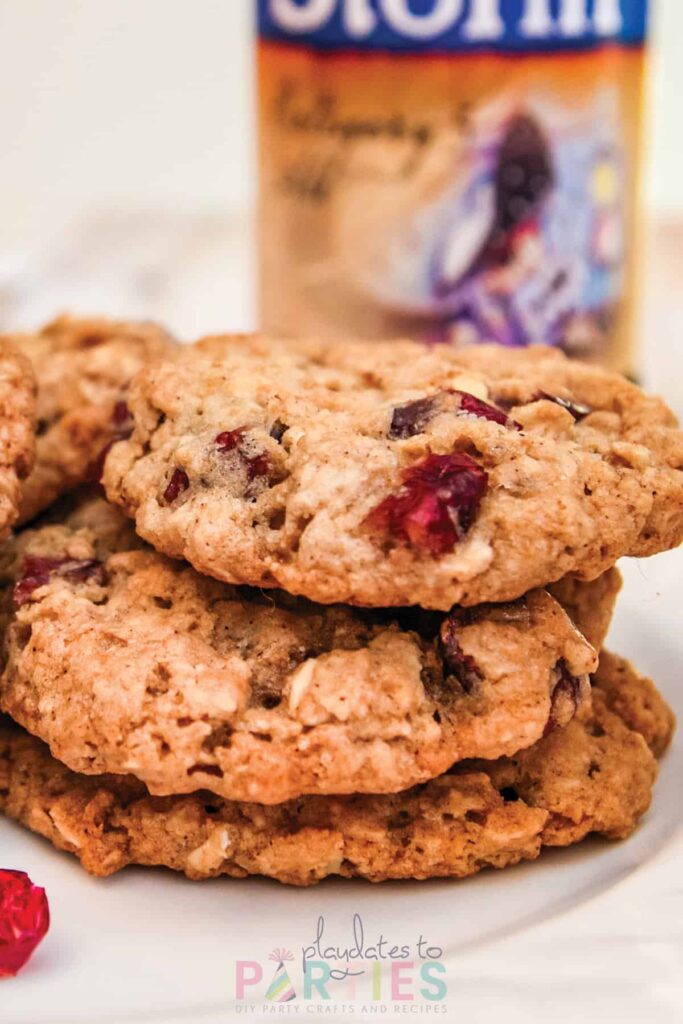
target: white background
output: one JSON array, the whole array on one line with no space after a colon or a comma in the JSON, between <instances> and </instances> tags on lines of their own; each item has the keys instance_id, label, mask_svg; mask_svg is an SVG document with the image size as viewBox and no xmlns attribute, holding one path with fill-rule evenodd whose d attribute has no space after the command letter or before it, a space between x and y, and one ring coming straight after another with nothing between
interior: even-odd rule
<instances>
[{"instance_id":1,"label":"white background","mask_svg":"<svg viewBox=\"0 0 683 1024\"><path fill-rule=\"evenodd\" d=\"M0 163L0 246L9 237L15 245L59 219L67 219L118 201L197 208L241 209L252 199L254 184L252 117L253 0L0 0L0 127L3 147ZM683 213L683 139L681 135L680 98L683 93L683 62L679 48L683 35L682 0L654 0L655 44L649 108L652 141L647 179L647 203L658 211Z\"/></svg>"}]
</instances>

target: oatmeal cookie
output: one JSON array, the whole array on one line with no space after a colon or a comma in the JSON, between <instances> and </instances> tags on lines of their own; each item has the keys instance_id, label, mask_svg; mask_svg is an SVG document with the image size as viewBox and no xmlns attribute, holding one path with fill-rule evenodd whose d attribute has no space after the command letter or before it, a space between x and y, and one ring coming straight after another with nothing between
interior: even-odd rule
<instances>
[{"instance_id":1,"label":"oatmeal cookie","mask_svg":"<svg viewBox=\"0 0 683 1024\"><path fill-rule=\"evenodd\" d=\"M588 674L595 669L598 657L557 601L542 589L513 602L439 614L412 609L376 611L314 604L276 591L264 592L222 584L151 550L132 550L125 533L127 520L103 501L94 501L64 522L21 534L7 549L0 570L4 585L0 606L7 621L6 662L0 686L0 707L30 731L48 742L53 754L76 772L134 774L159 796L207 789L229 799L276 803L307 793L394 792L439 775L458 759L513 754L571 719L589 692Z\"/></svg>"},{"instance_id":2,"label":"oatmeal cookie","mask_svg":"<svg viewBox=\"0 0 683 1024\"><path fill-rule=\"evenodd\" d=\"M614 840L629 835L649 805L658 766L642 736L609 710L598 681L591 716L549 736L519 758L457 766L457 770L399 795L311 796L272 807L226 801L208 793L171 797L152 797L136 779L110 776L90 777L75 774L52 758L46 746L9 722L0 726L0 810L79 858L85 870L104 877L130 864L163 865L197 879L219 876L264 875L293 885L310 885L331 874L374 880L469 876L486 867L501 867L537 857L543 845L570 845L593 831ZM656 695L659 716L663 699Z\"/></svg>"},{"instance_id":3,"label":"oatmeal cookie","mask_svg":"<svg viewBox=\"0 0 683 1024\"><path fill-rule=\"evenodd\" d=\"M606 702L608 708L614 712L633 730L641 734L656 757L661 757L669 746L675 729L676 721L673 711L662 699L653 681L640 673L627 660L607 651L601 651L599 669L593 678L593 685L598 687Z\"/></svg>"},{"instance_id":4,"label":"oatmeal cookie","mask_svg":"<svg viewBox=\"0 0 683 1024\"><path fill-rule=\"evenodd\" d=\"M569 576L548 587L549 592L558 600L577 627L597 651L601 651L607 637L618 595L622 586L622 578L618 569L612 568L589 584L577 577Z\"/></svg>"},{"instance_id":5,"label":"oatmeal cookie","mask_svg":"<svg viewBox=\"0 0 683 1024\"><path fill-rule=\"evenodd\" d=\"M572 362L552 350L451 349L400 342L371 345L286 343L259 337L221 337L203 341L183 352L177 361L142 371L131 389L129 404L135 426L131 439L114 446L107 459L104 477L108 495L135 519L139 533L165 555L185 558L199 571L231 583L283 589L319 602L380 606L418 605L439 610L510 600L571 573L594 580L623 555L646 555L677 545L683 537L683 437L668 407L616 374Z\"/></svg>"},{"instance_id":6,"label":"oatmeal cookie","mask_svg":"<svg viewBox=\"0 0 683 1024\"><path fill-rule=\"evenodd\" d=\"M4 538L17 517L21 493L21 483L30 472L34 456L35 382L29 362L7 341L0 339L0 541Z\"/></svg>"},{"instance_id":7,"label":"oatmeal cookie","mask_svg":"<svg viewBox=\"0 0 683 1024\"><path fill-rule=\"evenodd\" d=\"M129 323L62 316L36 333L11 336L14 342L32 362L38 382L36 466L24 486L20 514L22 523L31 520L61 495L101 472L100 458L105 448L115 439L127 436L132 426L125 401L125 390L130 380L148 361L168 356L173 347L170 337L159 327L150 323Z\"/></svg>"}]
</instances>

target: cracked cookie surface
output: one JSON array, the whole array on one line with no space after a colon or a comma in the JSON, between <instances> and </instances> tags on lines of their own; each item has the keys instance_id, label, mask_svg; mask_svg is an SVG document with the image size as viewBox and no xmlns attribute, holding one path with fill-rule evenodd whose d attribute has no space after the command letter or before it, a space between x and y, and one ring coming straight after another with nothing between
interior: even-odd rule
<instances>
[{"instance_id":1,"label":"cracked cookie surface","mask_svg":"<svg viewBox=\"0 0 683 1024\"><path fill-rule=\"evenodd\" d=\"M118 322L102 319L83 319L63 315L35 333L12 335L12 340L31 362L38 382L36 459L33 471L24 485L20 513L22 523L31 520L60 496L102 471L98 462L104 449L115 439L125 437L132 427L125 402L125 390L131 378L149 361L169 356L173 347L170 337L162 328L150 323Z\"/></svg>"},{"instance_id":2,"label":"cracked cookie surface","mask_svg":"<svg viewBox=\"0 0 683 1024\"><path fill-rule=\"evenodd\" d=\"M0 708L47 742L54 755L78 772L134 774L158 795L209 790L228 798L271 804L306 793L393 792L442 774L454 761L474 757L495 758L531 746L545 733L568 722L586 698L597 655L556 600L542 589L514 602L438 614L415 609L375 611L312 604L276 591L261 592L220 583L142 546L125 517L99 498L78 506L63 522L24 532L5 548L0 573L4 581L0 610L6 624L6 662L0 686ZM596 606L605 598L599 585L582 584L596 593Z\"/></svg>"},{"instance_id":3,"label":"cracked cookie surface","mask_svg":"<svg viewBox=\"0 0 683 1024\"><path fill-rule=\"evenodd\" d=\"M571 573L593 580L624 555L645 555L677 545L683 537L683 437L667 407L616 374L570 361L553 350L450 349L400 342L371 345L286 343L258 337L209 338L182 352L177 361L145 370L134 381L129 402L135 428L130 439L114 446L107 459L104 478L109 497L135 519L139 533L162 553L187 559L199 571L235 584L281 588L319 602L375 606L418 605L434 609L510 600Z\"/></svg>"},{"instance_id":4,"label":"cracked cookie surface","mask_svg":"<svg viewBox=\"0 0 683 1024\"><path fill-rule=\"evenodd\" d=\"M379 880L468 876L486 867L501 867L537 857L544 845L569 846L594 831L611 839L628 837L649 805L658 766L638 728L640 716L631 716L630 725L607 707L600 675L613 681L611 666L596 673L592 708L583 721L576 719L515 759L459 765L454 772L397 795L340 797L310 796L273 807L225 801L208 793L171 797L152 797L134 778L78 776L51 757L46 746L8 721L0 724L0 810L46 837L57 847L75 854L90 873L104 877L131 864L166 866L194 878L263 875L294 885L311 885L330 874ZM662 698L648 687L651 711L660 721L668 717ZM637 692L637 673L630 669Z\"/></svg>"},{"instance_id":5,"label":"cracked cookie surface","mask_svg":"<svg viewBox=\"0 0 683 1024\"><path fill-rule=\"evenodd\" d=\"M29 361L9 342L0 338L0 541L5 537L18 515L22 483L30 472L33 462L35 442L34 434L35 420L35 381Z\"/></svg>"}]
</instances>

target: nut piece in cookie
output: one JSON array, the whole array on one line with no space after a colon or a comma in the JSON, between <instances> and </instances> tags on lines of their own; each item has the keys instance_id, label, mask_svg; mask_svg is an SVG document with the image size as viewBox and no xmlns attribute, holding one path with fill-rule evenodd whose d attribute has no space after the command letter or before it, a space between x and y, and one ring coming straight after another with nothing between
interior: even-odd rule
<instances>
[{"instance_id":1,"label":"nut piece in cookie","mask_svg":"<svg viewBox=\"0 0 683 1024\"><path fill-rule=\"evenodd\" d=\"M311 796L275 806L230 802L206 793L172 797L153 797L134 778L78 776L51 757L47 747L12 724L0 725L0 810L48 838L57 847L75 854L90 873L104 877L130 864L164 865L196 879L219 876L265 875L293 885L312 885L330 874L379 880L442 877L462 878L487 867L501 867L537 857L543 845L570 845L594 831L613 840L630 834L649 805L658 766L643 737L609 708L598 686L592 715L544 738L521 757L465 764L425 785L396 795ZM632 669L634 692L640 684Z\"/></svg>"},{"instance_id":2,"label":"nut piece in cookie","mask_svg":"<svg viewBox=\"0 0 683 1024\"><path fill-rule=\"evenodd\" d=\"M21 482L28 476L33 463L35 440L34 436L35 414L35 382L29 361L13 346L7 341L0 339L0 540L4 539L18 515L18 509L21 498Z\"/></svg>"},{"instance_id":3,"label":"nut piece in cookie","mask_svg":"<svg viewBox=\"0 0 683 1024\"><path fill-rule=\"evenodd\" d=\"M230 583L283 589L319 602L381 607L414 605L446 611L453 606L509 601L569 574L593 580L624 555L646 555L675 546L683 539L683 436L668 408L616 374L570 361L553 351L428 348L409 342L322 345L230 336L208 339L183 351L177 360L138 375L128 398L135 430L106 459L104 479L108 496L134 518L140 534L160 552L189 561L198 571Z\"/></svg>"},{"instance_id":4,"label":"nut piece in cookie","mask_svg":"<svg viewBox=\"0 0 683 1024\"><path fill-rule=\"evenodd\" d=\"M97 499L69 514L63 522L22 533L6 550L0 610L8 621L5 645L7 660L0 684L0 707L50 746L52 752L76 772L133 774L159 795L209 790L227 798L271 804L307 793L394 792L437 776L458 759L514 754L570 720L586 699L597 656L558 602L542 589L512 603L430 614L416 609L378 611L318 605L277 592L233 587L200 575L184 563L173 562L131 538L132 528L116 509Z\"/></svg>"},{"instance_id":5,"label":"nut piece in cookie","mask_svg":"<svg viewBox=\"0 0 683 1024\"><path fill-rule=\"evenodd\" d=\"M133 427L126 403L126 389L132 377L144 366L156 359L169 358L174 348L172 338L160 327L151 323L116 322L103 319L79 319L63 315L34 334L14 335L12 340L32 363L38 383L37 416L37 446L35 469L24 485L20 514L20 522L30 521L60 496L90 479L96 481L101 474L104 451L115 441L128 436Z\"/></svg>"}]
</instances>

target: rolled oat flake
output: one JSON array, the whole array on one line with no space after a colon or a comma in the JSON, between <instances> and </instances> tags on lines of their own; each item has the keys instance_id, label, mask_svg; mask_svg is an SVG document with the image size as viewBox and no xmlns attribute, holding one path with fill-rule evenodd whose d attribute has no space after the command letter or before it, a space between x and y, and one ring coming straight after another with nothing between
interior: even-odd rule
<instances>
[{"instance_id":1,"label":"rolled oat flake","mask_svg":"<svg viewBox=\"0 0 683 1024\"><path fill-rule=\"evenodd\" d=\"M369 339L409 334L431 341L469 344L493 341L509 346L546 343L627 372L632 370L636 309L635 242L646 0L258 0L261 233L260 302L262 326L271 332L339 338L350 334Z\"/></svg>"}]
</instances>

